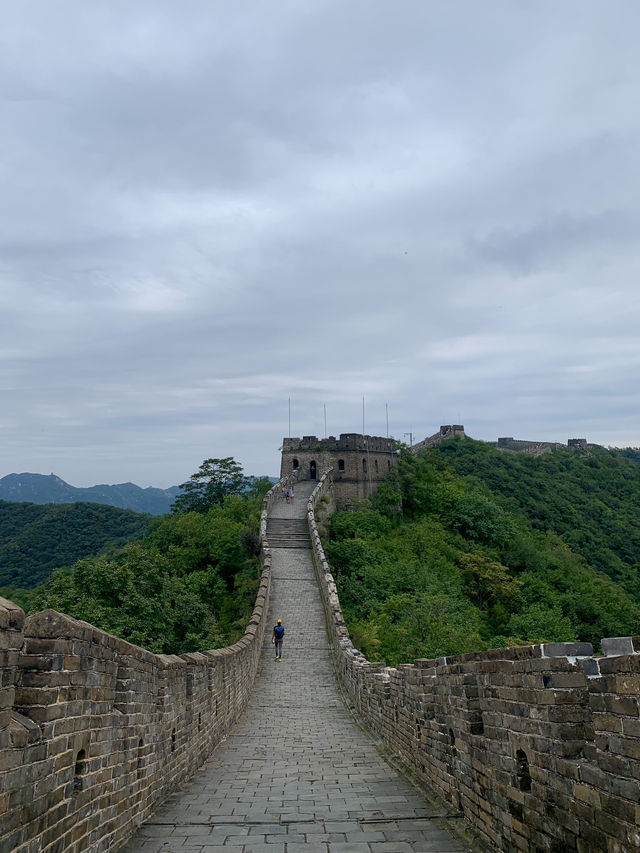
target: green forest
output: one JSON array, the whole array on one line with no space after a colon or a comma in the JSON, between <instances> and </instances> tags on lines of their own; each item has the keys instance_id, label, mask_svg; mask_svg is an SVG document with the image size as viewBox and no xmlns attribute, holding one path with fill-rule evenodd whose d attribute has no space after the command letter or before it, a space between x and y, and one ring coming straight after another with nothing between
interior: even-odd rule
<instances>
[{"instance_id":1,"label":"green forest","mask_svg":"<svg viewBox=\"0 0 640 853\"><path fill-rule=\"evenodd\" d=\"M57 568L69 565L83 557L96 555L106 550L121 547L127 543L144 535L152 520L151 516L109 506L91 503L51 504L41 505L0 501L0 587L15 587L31 588L41 583Z\"/></svg>"},{"instance_id":2,"label":"green forest","mask_svg":"<svg viewBox=\"0 0 640 853\"><path fill-rule=\"evenodd\" d=\"M391 663L493 647L542 641L588 640L597 648L601 637L640 634L640 453L637 449L611 450L591 446L588 456L565 448L539 456L502 452L487 444L468 439L447 441L416 456L402 447L397 469L375 497L351 511L335 513L326 524L325 545L352 637L368 658ZM246 477L233 458L207 460L182 488L171 513L157 519L96 504L46 505L0 503L0 558L5 586L1 592L31 612L50 607L86 621L156 652L179 653L229 644L240 638L253 608L260 575L258 531L261 500L271 483Z\"/></svg>"},{"instance_id":3,"label":"green forest","mask_svg":"<svg viewBox=\"0 0 640 853\"><path fill-rule=\"evenodd\" d=\"M592 642L597 650L601 637L640 634L640 467L632 455L594 447L587 456L564 448L539 457L502 452L481 442L456 439L414 455L403 448L395 476L380 488L376 497L351 512L337 512L331 519L326 537L326 552L338 585L342 607L354 642L371 659L391 663L529 642L583 640Z\"/></svg>"},{"instance_id":4,"label":"green forest","mask_svg":"<svg viewBox=\"0 0 640 853\"><path fill-rule=\"evenodd\" d=\"M181 653L224 646L237 641L242 635L252 612L260 580L259 521L263 496L271 486L270 480L245 477L240 466L231 458L205 460L197 473L183 486L184 492L176 502L173 512L160 518L149 520L142 538L104 553L82 559L69 566L56 569L44 583L32 590L13 589L11 598L28 612L51 608L80 619L157 653Z\"/></svg>"}]
</instances>

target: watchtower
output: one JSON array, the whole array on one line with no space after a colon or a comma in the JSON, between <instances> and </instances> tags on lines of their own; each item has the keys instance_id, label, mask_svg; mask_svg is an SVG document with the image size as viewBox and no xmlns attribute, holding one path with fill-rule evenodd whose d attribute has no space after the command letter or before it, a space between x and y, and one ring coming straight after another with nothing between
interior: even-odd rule
<instances>
[{"instance_id":1,"label":"watchtower","mask_svg":"<svg viewBox=\"0 0 640 853\"><path fill-rule=\"evenodd\" d=\"M281 478L299 470L298 480L316 480L328 469L332 469L335 499L338 506L343 506L355 500L364 499L374 492L379 484L397 464L396 444L394 439L352 433L321 439L311 435L300 438L284 438L282 447Z\"/></svg>"}]
</instances>

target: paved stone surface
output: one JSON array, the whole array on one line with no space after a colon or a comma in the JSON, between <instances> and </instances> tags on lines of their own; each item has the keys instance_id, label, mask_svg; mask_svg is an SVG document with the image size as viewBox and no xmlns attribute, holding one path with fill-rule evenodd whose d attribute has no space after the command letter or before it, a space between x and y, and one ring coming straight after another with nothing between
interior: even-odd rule
<instances>
[{"instance_id":1,"label":"paved stone surface","mask_svg":"<svg viewBox=\"0 0 640 853\"><path fill-rule=\"evenodd\" d=\"M189 783L169 798L123 849L128 853L360 853L452 853L471 849L447 831L447 820L384 761L370 738L357 727L342 702L334 679L321 602L308 550L280 548L274 550L271 622L282 617L286 630L282 662L275 662L269 636L266 641L253 696L241 720ZM294 505L279 502L272 515L282 518L303 518L312 483L297 484Z\"/></svg>"}]
</instances>

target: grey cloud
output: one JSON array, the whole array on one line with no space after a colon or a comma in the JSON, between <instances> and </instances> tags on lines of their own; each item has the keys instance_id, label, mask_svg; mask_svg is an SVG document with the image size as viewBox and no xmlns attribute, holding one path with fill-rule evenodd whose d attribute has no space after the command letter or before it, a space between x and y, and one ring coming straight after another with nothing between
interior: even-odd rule
<instances>
[{"instance_id":1,"label":"grey cloud","mask_svg":"<svg viewBox=\"0 0 640 853\"><path fill-rule=\"evenodd\" d=\"M618 3L616 16L596 2L516 4L507 2L428 4L412 0L390 6L320 0L308 3L139 2L49 3L34 0L4 8L0 39L0 181L0 389L2 396L0 471L53 470L78 485L119 479L163 486L184 479L206 455L236 455L250 471L275 473L291 395L294 433L323 433L323 403L327 403L331 433L361 429L361 397L366 395L367 429L384 433L386 401L396 435L461 419L482 439L505 433L561 437L574 426L598 441L640 442L640 427L633 417L639 353L633 344L638 322L638 61L636 41L640 13L633 2Z\"/></svg>"}]
</instances>

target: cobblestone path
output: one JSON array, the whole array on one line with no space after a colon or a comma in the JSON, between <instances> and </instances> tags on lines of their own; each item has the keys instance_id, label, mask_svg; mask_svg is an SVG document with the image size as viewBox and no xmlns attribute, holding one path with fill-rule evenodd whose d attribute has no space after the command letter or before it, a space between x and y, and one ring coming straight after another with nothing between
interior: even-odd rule
<instances>
[{"instance_id":1,"label":"cobblestone path","mask_svg":"<svg viewBox=\"0 0 640 853\"><path fill-rule=\"evenodd\" d=\"M465 843L450 835L437 807L430 805L382 759L371 739L355 724L341 699L334 679L321 602L308 549L274 549L270 625L280 616L286 629L282 663L274 660L270 637L266 638L260 670L250 703L235 728L190 781L169 797L124 849L128 853L364 853L447 853L470 850ZM279 502L272 515L279 517L304 517L312 483L297 485L294 506Z\"/></svg>"}]
</instances>

